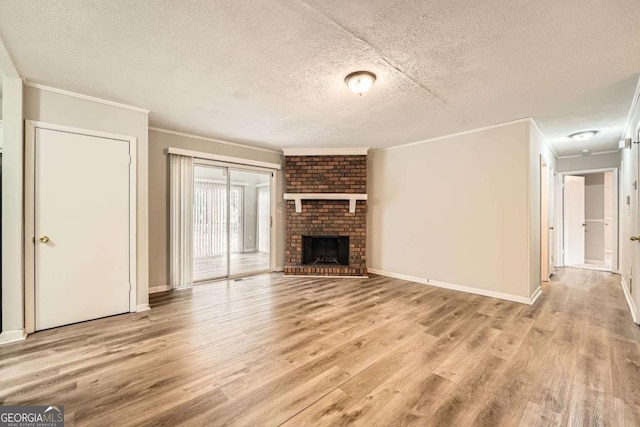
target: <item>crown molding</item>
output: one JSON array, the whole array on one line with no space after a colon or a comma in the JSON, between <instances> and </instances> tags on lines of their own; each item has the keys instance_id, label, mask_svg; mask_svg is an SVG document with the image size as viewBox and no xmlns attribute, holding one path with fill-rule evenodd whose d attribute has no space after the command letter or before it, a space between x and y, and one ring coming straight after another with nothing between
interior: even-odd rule
<instances>
[{"instance_id":1,"label":"crown molding","mask_svg":"<svg viewBox=\"0 0 640 427\"><path fill-rule=\"evenodd\" d=\"M553 146L548 142L544 134L535 120L531 117L529 117L528 120L531 125L534 129L539 135L542 139L543 143L546 145L556 158L560 158L559 157L557 153Z\"/></svg>"},{"instance_id":2,"label":"crown molding","mask_svg":"<svg viewBox=\"0 0 640 427\"><path fill-rule=\"evenodd\" d=\"M370 147L347 147L331 148L320 147L316 148L283 148L284 156L319 156L342 155L346 156L349 155L367 155Z\"/></svg>"},{"instance_id":3,"label":"crown molding","mask_svg":"<svg viewBox=\"0 0 640 427\"><path fill-rule=\"evenodd\" d=\"M529 123L539 135L545 145L546 145L556 158L560 158L559 157L553 146L548 142L544 134L535 120L531 117L527 117L493 125L473 129L456 133L414 142L388 147L376 149L372 149L372 151L384 151L424 144L455 137L462 136L479 132L489 130L521 123Z\"/></svg>"},{"instance_id":4,"label":"crown molding","mask_svg":"<svg viewBox=\"0 0 640 427\"><path fill-rule=\"evenodd\" d=\"M116 102L100 98L90 96L78 93L48 86L24 80L24 85L28 87L59 94L77 98L102 104L134 111L149 114L150 110L138 107Z\"/></svg>"},{"instance_id":5,"label":"crown molding","mask_svg":"<svg viewBox=\"0 0 640 427\"><path fill-rule=\"evenodd\" d=\"M385 151L409 147L438 141L460 136L471 134L482 131L494 129L521 123L532 123L537 126L531 117L524 118L506 122L488 126L476 128L460 132L427 139L384 148L374 149L370 151Z\"/></svg>"},{"instance_id":6,"label":"crown molding","mask_svg":"<svg viewBox=\"0 0 640 427\"><path fill-rule=\"evenodd\" d=\"M153 131L195 139L238 147L248 149L260 151L282 155L282 151L273 149L270 149L252 146L247 144L236 143L197 135L181 132L155 127L149 127L148 130Z\"/></svg>"}]
</instances>

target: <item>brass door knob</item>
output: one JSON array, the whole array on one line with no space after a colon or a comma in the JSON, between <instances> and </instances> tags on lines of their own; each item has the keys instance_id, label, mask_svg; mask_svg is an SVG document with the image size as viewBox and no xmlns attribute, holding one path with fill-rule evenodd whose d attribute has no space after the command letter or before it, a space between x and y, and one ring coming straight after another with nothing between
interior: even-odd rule
<instances>
[{"instance_id":1,"label":"brass door knob","mask_svg":"<svg viewBox=\"0 0 640 427\"><path fill-rule=\"evenodd\" d=\"M640 241L640 236L631 236L630 239L632 241Z\"/></svg>"},{"instance_id":2,"label":"brass door knob","mask_svg":"<svg viewBox=\"0 0 640 427\"><path fill-rule=\"evenodd\" d=\"M43 236L38 240L42 243L46 243L50 241L48 240L50 240L48 236Z\"/></svg>"}]
</instances>

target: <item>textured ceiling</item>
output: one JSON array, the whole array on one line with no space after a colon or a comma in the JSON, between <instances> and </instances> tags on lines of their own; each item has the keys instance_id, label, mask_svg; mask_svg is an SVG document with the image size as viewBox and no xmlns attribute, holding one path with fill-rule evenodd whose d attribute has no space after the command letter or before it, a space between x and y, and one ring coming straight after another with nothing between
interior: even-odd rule
<instances>
[{"instance_id":1,"label":"textured ceiling","mask_svg":"<svg viewBox=\"0 0 640 427\"><path fill-rule=\"evenodd\" d=\"M450 1L334 0L203 0L199 1L117 0L4 0L0 2L0 33L22 76L34 82L151 109L150 122L153 126L257 145L276 147L319 146L393 146L532 116L560 155L571 155L586 147L598 151L615 149L626 119L640 71L640 2L633 0ZM378 80L371 91L360 97L350 92L343 81L348 73L362 69L377 73ZM567 134L592 127L602 132L592 140L580 144L568 141Z\"/></svg>"}]
</instances>

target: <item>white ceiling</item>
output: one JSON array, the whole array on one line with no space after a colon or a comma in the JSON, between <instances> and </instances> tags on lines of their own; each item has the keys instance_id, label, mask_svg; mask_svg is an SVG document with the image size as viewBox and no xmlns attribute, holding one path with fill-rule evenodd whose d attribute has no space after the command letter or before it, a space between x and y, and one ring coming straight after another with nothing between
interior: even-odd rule
<instances>
[{"instance_id":1,"label":"white ceiling","mask_svg":"<svg viewBox=\"0 0 640 427\"><path fill-rule=\"evenodd\" d=\"M283 147L393 146L532 116L561 156L575 154L585 147L597 151L616 150L640 73L640 1L632 0L451 1L366 0L196 0L192 1L66 0L0 1L0 33L22 76L34 82L151 109L150 125L260 146ZM372 90L360 98L349 91L343 77L361 68L379 75ZM584 129L600 129L600 134L586 143L569 142L567 134Z\"/></svg>"}]
</instances>

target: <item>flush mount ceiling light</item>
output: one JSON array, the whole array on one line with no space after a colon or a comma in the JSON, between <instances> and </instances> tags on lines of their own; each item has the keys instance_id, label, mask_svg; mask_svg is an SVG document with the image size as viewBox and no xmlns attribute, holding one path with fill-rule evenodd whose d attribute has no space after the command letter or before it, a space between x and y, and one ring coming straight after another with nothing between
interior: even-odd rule
<instances>
[{"instance_id":1,"label":"flush mount ceiling light","mask_svg":"<svg viewBox=\"0 0 640 427\"><path fill-rule=\"evenodd\" d=\"M589 131L585 131L579 132L569 135L569 139L570 138L575 141L584 141L589 139L596 135L599 132L595 130L591 130Z\"/></svg>"},{"instance_id":2,"label":"flush mount ceiling light","mask_svg":"<svg viewBox=\"0 0 640 427\"><path fill-rule=\"evenodd\" d=\"M370 72L366 71L357 71L346 76L345 81L351 91L359 95L361 95L370 89L376 80L376 75Z\"/></svg>"}]
</instances>

